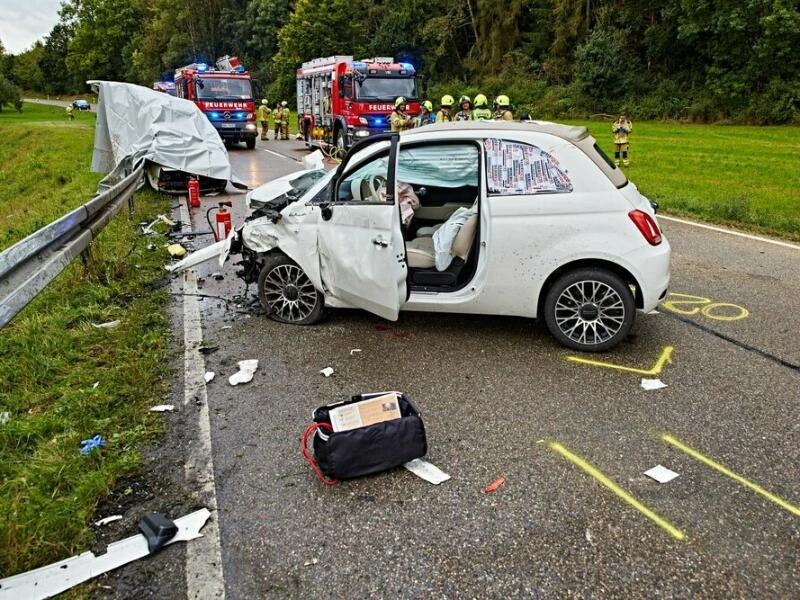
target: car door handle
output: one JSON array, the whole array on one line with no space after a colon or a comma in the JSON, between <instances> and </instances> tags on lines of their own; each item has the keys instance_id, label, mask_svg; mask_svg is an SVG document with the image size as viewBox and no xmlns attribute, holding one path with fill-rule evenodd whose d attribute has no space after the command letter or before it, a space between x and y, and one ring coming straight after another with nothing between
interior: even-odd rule
<instances>
[{"instance_id":1,"label":"car door handle","mask_svg":"<svg viewBox=\"0 0 800 600\"><path fill-rule=\"evenodd\" d=\"M384 248L389 246L389 242L383 239L382 237L378 236L372 240L373 244Z\"/></svg>"}]
</instances>

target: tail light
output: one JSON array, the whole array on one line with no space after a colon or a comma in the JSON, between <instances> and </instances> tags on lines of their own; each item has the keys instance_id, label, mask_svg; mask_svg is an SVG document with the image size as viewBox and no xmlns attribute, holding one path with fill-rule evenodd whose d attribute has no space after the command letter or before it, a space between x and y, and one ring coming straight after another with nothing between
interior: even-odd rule
<instances>
[{"instance_id":1,"label":"tail light","mask_svg":"<svg viewBox=\"0 0 800 600\"><path fill-rule=\"evenodd\" d=\"M658 226L652 216L647 213L640 210L632 210L628 215L649 244L655 246L661 243L662 239L661 233Z\"/></svg>"}]
</instances>

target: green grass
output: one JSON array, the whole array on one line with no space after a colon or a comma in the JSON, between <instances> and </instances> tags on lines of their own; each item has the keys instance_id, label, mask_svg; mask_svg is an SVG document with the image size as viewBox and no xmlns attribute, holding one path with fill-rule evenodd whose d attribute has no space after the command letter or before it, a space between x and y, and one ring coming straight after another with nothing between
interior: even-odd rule
<instances>
[{"instance_id":1,"label":"green grass","mask_svg":"<svg viewBox=\"0 0 800 600\"><path fill-rule=\"evenodd\" d=\"M169 386L168 359L169 324L164 311L168 296L163 284L166 252L145 249L151 239L138 235L137 223L165 210L168 200L145 192L136 195L137 211L131 217L125 208L103 231L92 247L87 266L78 258L0 333L0 412L8 411L9 421L0 425L0 577L53 562L84 550L94 541L90 523L95 507L119 478L134 472L139 464L139 450L160 432L160 420L146 408L161 401ZM0 179L0 211L15 215L12 231L6 218L0 236L4 247L93 196L100 176L89 172L93 134L89 118L65 124L58 109L26 106L27 122L10 113L0 113ZM85 457L79 454L80 441L98 434L105 436L107 448ZM91 324L118 319L123 323L115 329L95 329Z\"/></svg>"},{"instance_id":2,"label":"green grass","mask_svg":"<svg viewBox=\"0 0 800 600\"><path fill-rule=\"evenodd\" d=\"M732 225L800 241L800 128L791 126L758 127L753 126L702 125L654 122L634 122L630 154L631 166L623 170L648 198L658 201L664 213L695 218L716 223ZM613 142L610 122L583 122L606 152L613 158Z\"/></svg>"}]
</instances>

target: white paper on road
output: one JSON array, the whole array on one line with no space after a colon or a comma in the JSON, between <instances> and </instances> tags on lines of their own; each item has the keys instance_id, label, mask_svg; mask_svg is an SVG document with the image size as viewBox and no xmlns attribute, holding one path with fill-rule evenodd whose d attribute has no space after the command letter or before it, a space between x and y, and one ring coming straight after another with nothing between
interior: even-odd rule
<instances>
[{"instance_id":1,"label":"white paper on road","mask_svg":"<svg viewBox=\"0 0 800 600\"><path fill-rule=\"evenodd\" d=\"M662 389L668 386L659 379L651 379L643 378L641 381L641 388L649 391L654 390Z\"/></svg>"},{"instance_id":2,"label":"white paper on road","mask_svg":"<svg viewBox=\"0 0 800 600\"><path fill-rule=\"evenodd\" d=\"M659 464L643 473L649 477L660 483L666 483L678 477L679 474Z\"/></svg>"},{"instance_id":3,"label":"white paper on road","mask_svg":"<svg viewBox=\"0 0 800 600\"><path fill-rule=\"evenodd\" d=\"M204 379L205 383L210 383L215 377L215 372L210 371L206 371L204 375Z\"/></svg>"},{"instance_id":4,"label":"white paper on road","mask_svg":"<svg viewBox=\"0 0 800 600\"><path fill-rule=\"evenodd\" d=\"M106 553L98 556L88 551L53 564L6 578L0 580L0 600L37 600L52 597L90 579L148 555L149 551L147 540L144 535L139 534L108 545ZM202 537L200 531L210 516L209 510L204 508L179 518L174 521L178 528L176 535L166 543L167 545L180 541L187 541Z\"/></svg>"},{"instance_id":5,"label":"white paper on road","mask_svg":"<svg viewBox=\"0 0 800 600\"><path fill-rule=\"evenodd\" d=\"M163 404L154 406L149 409L152 412L170 412L174 411L174 405L170 404Z\"/></svg>"},{"instance_id":6,"label":"white paper on road","mask_svg":"<svg viewBox=\"0 0 800 600\"><path fill-rule=\"evenodd\" d=\"M243 383L249 383L253 378L254 374L258 367L258 360L256 359L239 361L238 363L240 371L229 377L229 383L234 386Z\"/></svg>"},{"instance_id":7,"label":"white paper on road","mask_svg":"<svg viewBox=\"0 0 800 600\"><path fill-rule=\"evenodd\" d=\"M438 485L450 479L450 475L445 473L431 463L418 458L404 464L405 468L419 477L435 485Z\"/></svg>"},{"instance_id":8,"label":"white paper on road","mask_svg":"<svg viewBox=\"0 0 800 600\"><path fill-rule=\"evenodd\" d=\"M134 84L94 80L88 82L99 94L92 171L109 174L104 180L119 179L125 166L133 167L143 160L148 160L159 165L188 173L229 181L239 186L247 186L232 171L227 151L221 138L209 120L192 101L175 97Z\"/></svg>"},{"instance_id":9,"label":"white paper on road","mask_svg":"<svg viewBox=\"0 0 800 600\"><path fill-rule=\"evenodd\" d=\"M327 367L323 369L318 372L326 377L330 377L334 372L334 369L331 367Z\"/></svg>"}]
</instances>

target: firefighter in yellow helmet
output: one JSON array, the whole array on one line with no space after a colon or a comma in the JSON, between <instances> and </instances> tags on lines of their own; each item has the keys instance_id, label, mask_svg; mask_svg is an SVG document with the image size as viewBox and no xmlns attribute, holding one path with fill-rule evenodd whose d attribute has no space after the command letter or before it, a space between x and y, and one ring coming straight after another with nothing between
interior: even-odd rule
<instances>
[{"instance_id":1,"label":"firefighter in yellow helmet","mask_svg":"<svg viewBox=\"0 0 800 600\"><path fill-rule=\"evenodd\" d=\"M261 104L258 109L257 114L257 119L261 126L261 140L268 140L267 134L269 127L269 122L270 110L268 106L268 102L266 99L262 99Z\"/></svg>"},{"instance_id":2,"label":"firefighter in yellow helmet","mask_svg":"<svg viewBox=\"0 0 800 600\"><path fill-rule=\"evenodd\" d=\"M472 103L470 98L463 94L459 100L459 104L460 110L456 112L455 117L455 121L467 121L472 120Z\"/></svg>"},{"instance_id":3,"label":"firefighter in yellow helmet","mask_svg":"<svg viewBox=\"0 0 800 600\"><path fill-rule=\"evenodd\" d=\"M482 94L478 94L475 98L474 103L474 109L472 112L472 120L491 120L493 116L492 112L488 107L488 100L486 96Z\"/></svg>"},{"instance_id":4,"label":"firefighter in yellow helmet","mask_svg":"<svg viewBox=\"0 0 800 600\"><path fill-rule=\"evenodd\" d=\"M510 101L507 95L498 95L495 101L495 111L493 116L494 120L502 120L513 121L513 115L509 108Z\"/></svg>"},{"instance_id":5,"label":"firefighter in yellow helmet","mask_svg":"<svg viewBox=\"0 0 800 600\"><path fill-rule=\"evenodd\" d=\"M449 122L453 121L453 116L451 112L454 102L454 98L450 95L444 95L441 100L441 107L436 116L436 123L445 122Z\"/></svg>"},{"instance_id":6,"label":"firefighter in yellow helmet","mask_svg":"<svg viewBox=\"0 0 800 600\"><path fill-rule=\"evenodd\" d=\"M288 134L290 115L291 114L286 101L282 101L279 107L274 110L275 116L275 122L274 131L276 140L279 139L279 134L281 140L288 140Z\"/></svg>"},{"instance_id":7,"label":"firefighter in yellow helmet","mask_svg":"<svg viewBox=\"0 0 800 600\"><path fill-rule=\"evenodd\" d=\"M629 148L629 142L628 137L632 130L632 124L625 114L621 113L619 118L612 126L612 133L614 134L615 154L615 163L618 167L620 163L620 154L621 152L624 166L629 166L628 152Z\"/></svg>"},{"instance_id":8,"label":"firefighter in yellow helmet","mask_svg":"<svg viewBox=\"0 0 800 600\"><path fill-rule=\"evenodd\" d=\"M395 103L395 108L391 114L389 119L392 132L398 132L414 127L414 120L407 112L407 100L401 96L396 98Z\"/></svg>"},{"instance_id":9,"label":"firefighter in yellow helmet","mask_svg":"<svg viewBox=\"0 0 800 600\"><path fill-rule=\"evenodd\" d=\"M74 120L74 114L73 107L69 104L66 108L66 113L70 121Z\"/></svg>"},{"instance_id":10,"label":"firefighter in yellow helmet","mask_svg":"<svg viewBox=\"0 0 800 600\"><path fill-rule=\"evenodd\" d=\"M416 120L416 127L420 127L425 125L430 124L435 122L436 116L433 112L433 106L430 101L426 100L421 105L421 111Z\"/></svg>"}]
</instances>

